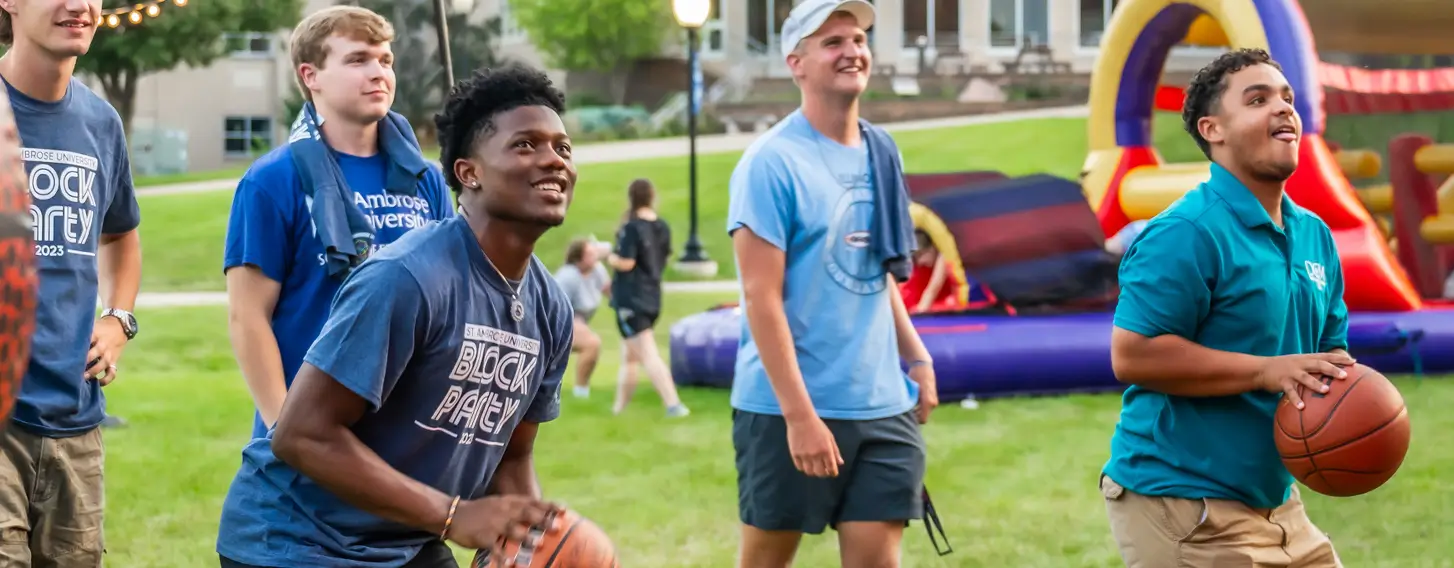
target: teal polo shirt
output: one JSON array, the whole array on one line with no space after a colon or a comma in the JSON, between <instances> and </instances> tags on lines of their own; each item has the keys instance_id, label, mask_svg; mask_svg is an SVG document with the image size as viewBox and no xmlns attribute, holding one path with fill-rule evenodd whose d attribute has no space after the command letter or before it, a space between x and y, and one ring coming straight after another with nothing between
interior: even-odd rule
<instances>
[{"instance_id":1,"label":"teal polo shirt","mask_svg":"<svg viewBox=\"0 0 1454 568\"><path fill-rule=\"evenodd\" d=\"M1346 347L1347 314L1339 255L1327 224L1283 196L1283 227L1279 228L1249 190L1229 172L1214 163L1210 178L1150 221L1124 254L1119 273L1121 290L1114 318L1114 326L1150 337L1172 333L1212 349L1262 356L1313 353ZM1129 490L1145 495L1236 500L1258 508L1273 508L1285 502L1293 480L1280 459L1273 440L1273 415L1282 393L1251 392L1233 396L1196 398L1172 396L1134 385L1123 394L1123 408L1111 441L1111 457L1102 472Z\"/></svg>"}]
</instances>

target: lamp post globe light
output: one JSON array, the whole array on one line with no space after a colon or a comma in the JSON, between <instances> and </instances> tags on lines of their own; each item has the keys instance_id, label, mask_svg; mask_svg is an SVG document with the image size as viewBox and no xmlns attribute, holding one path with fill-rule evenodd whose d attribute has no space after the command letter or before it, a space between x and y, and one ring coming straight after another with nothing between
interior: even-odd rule
<instances>
[{"instance_id":1,"label":"lamp post globe light","mask_svg":"<svg viewBox=\"0 0 1454 568\"><path fill-rule=\"evenodd\" d=\"M697 277L711 277L717 274L717 264L707 256L699 238L698 224L697 173L696 126L703 80L698 55L698 31L710 17L711 0L673 0L673 11L676 22L687 30L688 62L688 90L689 190L690 221L688 237L677 265L678 271Z\"/></svg>"}]
</instances>

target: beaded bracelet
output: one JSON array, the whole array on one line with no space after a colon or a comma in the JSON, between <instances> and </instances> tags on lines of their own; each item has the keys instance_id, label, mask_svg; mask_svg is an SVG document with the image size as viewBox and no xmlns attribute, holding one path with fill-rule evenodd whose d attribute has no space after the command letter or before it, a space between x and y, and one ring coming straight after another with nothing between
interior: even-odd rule
<instances>
[{"instance_id":1,"label":"beaded bracelet","mask_svg":"<svg viewBox=\"0 0 1454 568\"><path fill-rule=\"evenodd\" d=\"M457 506L460 500L460 496L455 496L453 499L448 512L446 520L444 524L444 528L440 536L440 540L447 540L447 536L452 523L453 518L455 514Z\"/></svg>"}]
</instances>

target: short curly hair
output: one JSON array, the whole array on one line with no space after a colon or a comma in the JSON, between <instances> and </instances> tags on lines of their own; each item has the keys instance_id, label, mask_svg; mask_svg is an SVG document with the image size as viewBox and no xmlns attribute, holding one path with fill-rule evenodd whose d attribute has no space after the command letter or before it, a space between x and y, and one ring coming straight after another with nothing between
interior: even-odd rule
<instances>
[{"instance_id":1,"label":"short curly hair","mask_svg":"<svg viewBox=\"0 0 1454 568\"><path fill-rule=\"evenodd\" d=\"M1268 65L1281 71L1281 66L1264 50L1256 48L1242 48L1226 52L1198 71L1191 80L1186 92L1182 114L1185 129L1192 137L1205 156L1211 158L1210 145L1200 133L1198 125L1201 118L1209 116L1220 102L1227 88L1226 77L1243 69L1260 64Z\"/></svg>"},{"instance_id":2,"label":"short curly hair","mask_svg":"<svg viewBox=\"0 0 1454 568\"><path fill-rule=\"evenodd\" d=\"M453 163L468 155L477 139L495 130L494 118L499 114L524 106L547 106L559 114L566 111L565 96L542 71L519 64L511 64L500 68L478 70L468 79L458 82L452 90L443 111L435 116L440 148L440 161L446 182L455 193L461 191L461 184L454 172Z\"/></svg>"}]
</instances>

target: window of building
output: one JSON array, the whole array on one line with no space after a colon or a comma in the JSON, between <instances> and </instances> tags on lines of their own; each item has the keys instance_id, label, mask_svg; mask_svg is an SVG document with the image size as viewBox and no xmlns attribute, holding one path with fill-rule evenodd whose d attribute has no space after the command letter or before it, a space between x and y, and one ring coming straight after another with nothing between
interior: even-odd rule
<instances>
[{"instance_id":1,"label":"window of building","mask_svg":"<svg viewBox=\"0 0 1454 568\"><path fill-rule=\"evenodd\" d=\"M231 116L225 118L225 129L224 154L228 157L249 157L264 153L272 149L274 144L273 119L265 116L242 117Z\"/></svg>"},{"instance_id":2,"label":"window of building","mask_svg":"<svg viewBox=\"0 0 1454 568\"><path fill-rule=\"evenodd\" d=\"M959 6L960 0L905 0L903 4L904 30L904 46L909 47L916 47L919 36L927 37L928 45L940 49L957 49L959 45Z\"/></svg>"},{"instance_id":3,"label":"window of building","mask_svg":"<svg viewBox=\"0 0 1454 568\"><path fill-rule=\"evenodd\" d=\"M1119 4L1119 0L1079 0L1079 46L1094 48L1099 46L1114 9Z\"/></svg>"},{"instance_id":4,"label":"window of building","mask_svg":"<svg viewBox=\"0 0 1454 568\"><path fill-rule=\"evenodd\" d=\"M794 4L794 0L747 0L747 36L750 52L777 54L782 26L790 13ZM872 45L873 32L871 29L868 34L870 45Z\"/></svg>"},{"instance_id":5,"label":"window of building","mask_svg":"<svg viewBox=\"0 0 1454 568\"><path fill-rule=\"evenodd\" d=\"M274 52L274 37L270 34L254 32L238 32L223 34L224 50L232 57L271 57Z\"/></svg>"},{"instance_id":6,"label":"window of building","mask_svg":"<svg viewBox=\"0 0 1454 568\"><path fill-rule=\"evenodd\" d=\"M990 15L989 22L991 47L1017 49L1029 46L1046 44L1049 40L1048 0L990 0Z\"/></svg>"}]
</instances>

